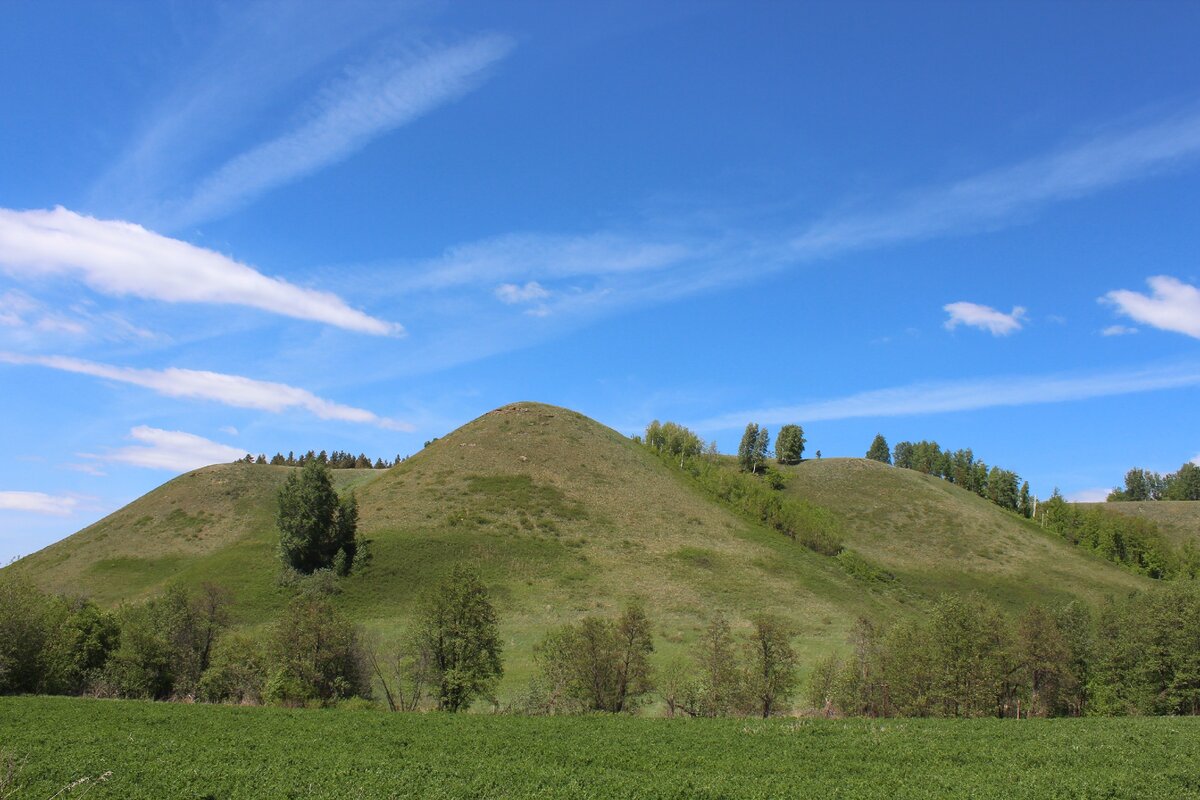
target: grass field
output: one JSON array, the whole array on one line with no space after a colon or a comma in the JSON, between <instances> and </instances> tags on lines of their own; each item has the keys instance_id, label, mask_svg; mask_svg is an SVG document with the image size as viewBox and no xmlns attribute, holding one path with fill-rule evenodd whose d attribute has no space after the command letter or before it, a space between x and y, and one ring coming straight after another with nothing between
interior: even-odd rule
<instances>
[{"instance_id":1,"label":"grass field","mask_svg":"<svg viewBox=\"0 0 1200 800\"><path fill-rule=\"evenodd\" d=\"M91 778L60 797L119 798L385 798L919 798L1200 798L1200 720L1175 718L1030 720L675 720L622 717L537 718L473 715L398 715L362 709L294 710L29 697L0 699L0 748L23 762L14 798L48 798L80 778Z\"/></svg>"}]
</instances>

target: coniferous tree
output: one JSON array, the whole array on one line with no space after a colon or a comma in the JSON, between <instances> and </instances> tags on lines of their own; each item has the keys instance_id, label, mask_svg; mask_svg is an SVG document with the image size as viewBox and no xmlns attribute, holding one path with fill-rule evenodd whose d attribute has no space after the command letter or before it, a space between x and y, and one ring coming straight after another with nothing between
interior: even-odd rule
<instances>
[{"instance_id":1,"label":"coniferous tree","mask_svg":"<svg viewBox=\"0 0 1200 800\"><path fill-rule=\"evenodd\" d=\"M306 574L319 569L337 567L340 574L347 574L353 564L359 543L356 537L358 513L356 500L352 492L342 501L333 488L328 466L315 459L307 461L302 469L289 475L278 495L277 526L280 532L280 557L286 566Z\"/></svg>"},{"instance_id":2,"label":"coniferous tree","mask_svg":"<svg viewBox=\"0 0 1200 800\"><path fill-rule=\"evenodd\" d=\"M878 461L887 464L891 464L891 453L887 442L882 434L877 434L874 438L866 454L867 459Z\"/></svg>"}]
</instances>

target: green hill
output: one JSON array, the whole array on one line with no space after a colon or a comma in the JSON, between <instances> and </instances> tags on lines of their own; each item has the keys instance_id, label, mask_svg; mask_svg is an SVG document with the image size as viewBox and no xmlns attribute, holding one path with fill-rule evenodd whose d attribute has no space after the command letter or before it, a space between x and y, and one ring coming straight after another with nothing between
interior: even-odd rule
<instances>
[{"instance_id":1,"label":"green hill","mask_svg":"<svg viewBox=\"0 0 1200 800\"><path fill-rule=\"evenodd\" d=\"M498 600L507 650L507 690L514 691L529 674L533 644L551 627L590 612L613 612L630 598L642 598L657 627L660 653L688 644L716 610L725 611L737 626L758 610L778 613L794 621L803 658L844 646L847 632L860 614L884 619L914 613L942 590L977 590L1012 608L1032 599L1102 598L1149 582L1043 533L1039 528L941 480L859 459L825 459L782 469L791 477L786 492L830 509L842 527L845 543L896 580L866 581L849 573L838 558L820 555L715 503L679 472L630 439L575 412L532 402L500 407L455 431L388 471L334 471L340 489L355 488L360 507L360 529L371 541L372 559L365 569L344 580L339 601L354 618L390 638L405 627L428 588L461 559L477 565ZM81 532L5 568L54 590L86 593L107 604L149 595L173 581L216 581L235 592L237 620L249 627L269 621L284 606L289 590L279 585L274 523L275 493L291 468L228 463L182 475Z\"/></svg>"},{"instance_id":2,"label":"green hill","mask_svg":"<svg viewBox=\"0 0 1200 800\"><path fill-rule=\"evenodd\" d=\"M1129 501L1127 502L1082 503L1076 504L1084 507L1099 508L1110 513L1144 518L1155 523L1161 532L1172 545L1179 547L1189 540L1194 544L1200 544L1200 501Z\"/></svg>"}]
</instances>

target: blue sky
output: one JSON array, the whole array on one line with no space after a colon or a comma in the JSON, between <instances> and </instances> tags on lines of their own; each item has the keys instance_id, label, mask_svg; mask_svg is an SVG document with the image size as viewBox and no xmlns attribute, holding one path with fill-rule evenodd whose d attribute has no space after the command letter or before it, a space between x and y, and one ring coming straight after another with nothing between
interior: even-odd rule
<instances>
[{"instance_id":1,"label":"blue sky","mask_svg":"<svg viewBox=\"0 0 1200 800\"><path fill-rule=\"evenodd\" d=\"M1200 455L1200 223L1200 6L1193 3L188 3L9 2L0 11L0 387L0 563L75 531L186 469L241 453L336 448L391 458L506 402L527 398L572 407L629 434L653 418L679 420L732 451L746 422L803 424L812 454L863 455L876 431L894 441L929 437L1020 473L1037 493L1093 498L1135 465L1167 472Z\"/></svg>"}]
</instances>

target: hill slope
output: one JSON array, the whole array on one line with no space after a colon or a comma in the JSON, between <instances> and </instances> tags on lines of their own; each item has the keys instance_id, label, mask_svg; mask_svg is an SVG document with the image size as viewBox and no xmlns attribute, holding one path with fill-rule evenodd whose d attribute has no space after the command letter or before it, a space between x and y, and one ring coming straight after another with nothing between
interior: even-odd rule
<instances>
[{"instance_id":1,"label":"hill slope","mask_svg":"<svg viewBox=\"0 0 1200 800\"><path fill-rule=\"evenodd\" d=\"M791 477L786 491L835 510L844 519L844 544L895 574L901 584L928 594L944 591L981 591L1001 603L1017 606L1058 595L1079 597L1095 602L1145 584L1140 578L1115 568L1098 556L1072 546L1028 521L940 478L870 460L837 458L803 462L799 465L779 468Z\"/></svg>"},{"instance_id":2,"label":"hill slope","mask_svg":"<svg viewBox=\"0 0 1200 800\"><path fill-rule=\"evenodd\" d=\"M614 611L632 597L644 600L660 635L659 648L668 652L690 642L717 609L741 625L758 610L783 614L796 624L803 656L844 646L847 632L859 615L888 618L918 612L924 601L945 589L978 590L1011 607L1033 598L1054 601L1075 595L1094 600L1147 582L1043 534L1039 529L947 483L861 460L831 459L791 467L788 491L829 508L841 519L847 544L898 578L883 584L851 577L836 559L819 555L718 505L646 449L581 414L547 405L520 403L502 407L460 428L389 471L334 471L341 488L354 487L359 501L361 531L372 540L370 565L344 581L340 601L354 617L390 638L407 624L428 588L461 559L477 564L498 600L508 652L508 692L528 675L533 645L551 627L591 611ZM277 584L275 493L290 468L233 464L214 466L183 475L87 529L5 569L27 575L47 588L85 592L107 603L145 595L175 580L220 582L234 590L239 621L252 626L270 620L286 601L289 591Z\"/></svg>"},{"instance_id":3,"label":"hill slope","mask_svg":"<svg viewBox=\"0 0 1200 800\"><path fill-rule=\"evenodd\" d=\"M1109 513L1120 514L1144 518L1155 523L1164 536L1173 546L1178 547L1189 541L1195 544L1200 544L1200 501L1126 501L1128 502L1081 503L1076 505L1094 508L1099 508Z\"/></svg>"}]
</instances>

